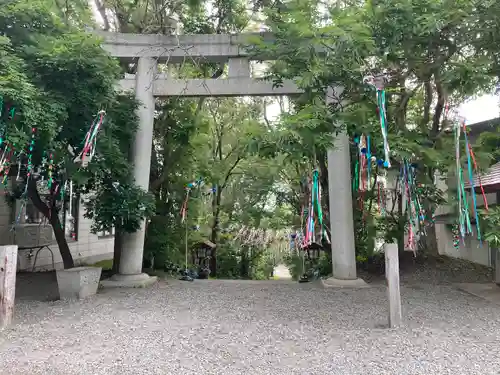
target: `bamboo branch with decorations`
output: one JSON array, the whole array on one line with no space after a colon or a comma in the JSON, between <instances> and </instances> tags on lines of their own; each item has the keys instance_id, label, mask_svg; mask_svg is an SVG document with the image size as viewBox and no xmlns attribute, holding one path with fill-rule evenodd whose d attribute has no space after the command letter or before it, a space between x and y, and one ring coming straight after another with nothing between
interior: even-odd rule
<instances>
[{"instance_id":1,"label":"bamboo branch with decorations","mask_svg":"<svg viewBox=\"0 0 500 375\"><path fill-rule=\"evenodd\" d=\"M302 217L306 217L302 245L303 249L315 243L321 243L324 241L329 243L330 241L323 218L323 213L321 203L321 186L319 182L319 172L316 168L312 173L306 188L305 191L308 192L307 203L302 208ZM318 235L315 231L316 226L320 226ZM317 220L315 216L315 212L317 216Z\"/></svg>"},{"instance_id":2,"label":"bamboo branch with decorations","mask_svg":"<svg viewBox=\"0 0 500 375\"><path fill-rule=\"evenodd\" d=\"M373 151L371 135L362 134L354 137L353 141L358 151L353 176L353 191L357 192L360 208L364 212L363 219L368 210L364 206L365 194L370 187L376 188L377 204L380 216L384 217L388 214L387 209L388 170L392 167L388 135L385 82L387 81L385 74L375 76L366 76L363 81L376 92L377 114L379 119L382 138L382 154L379 158ZM407 223L405 231L408 237L404 248L413 251L417 251L417 244L421 234L425 234L425 223L431 221L430 217L426 218L421 199L422 185L417 182L417 174L418 164L410 159L403 158L398 162L400 169L394 181L395 199L401 199L402 207L401 214L405 215ZM372 162L376 165L376 181L374 178Z\"/></svg>"},{"instance_id":3,"label":"bamboo branch with decorations","mask_svg":"<svg viewBox=\"0 0 500 375\"><path fill-rule=\"evenodd\" d=\"M467 235L474 235L472 221L470 215L470 209L466 191L466 185L464 177L464 171L462 165L460 149L461 149L461 136L463 133L463 140L466 158L467 172L471 193L472 201L472 208L476 227L477 237L480 247L482 244L482 238L477 201L476 188L480 188L485 210L488 211L488 204L482 183L475 156L467 134L466 120L463 119L455 124L454 129L456 167L457 189L458 215L458 219L453 228L454 242L454 246L457 250L460 245L460 238L463 244Z\"/></svg>"},{"instance_id":4,"label":"bamboo branch with decorations","mask_svg":"<svg viewBox=\"0 0 500 375\"><path fill-rule=\"evenodd\" d=\"M15 106L8 103L0 96L0 177L4 195L12 195L11 187L24 185L17 198L21 200L21 206L15 217L13 227L20 222L26 203L29 198L29 188L31 184L45 193L49 221L52 213L62 211L56 207L56 202L64 202L68 187L70 183L65 172L67 167L64 163L64 159L60 158L60 162L55 162L55 152L51 150L41 150L37 141L40 136L36 127L32 127L28 142L24 145L18 141L20 135L14 133L18 130L15 124L17 112ZM78 158L82 167L87 167L95 153L98 132L104 121L105 111L100 111L95 120L91 125L83 142L80 154ZM15 178L10 185L8 180L13 177L12 172L15 172ZM13 129L12 139L10 139L9 128ZM36 155L41 155L37 163L34 159ZM73 149L69 148L71 153Z\"/></svg>"}]
</instances>

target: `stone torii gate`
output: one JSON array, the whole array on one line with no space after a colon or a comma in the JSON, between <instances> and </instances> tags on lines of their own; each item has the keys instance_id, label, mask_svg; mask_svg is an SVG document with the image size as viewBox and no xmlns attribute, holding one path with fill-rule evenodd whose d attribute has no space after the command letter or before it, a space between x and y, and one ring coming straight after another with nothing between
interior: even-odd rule
<instances>
[{"instance_id":1,"label":"stone torii gate","mask_svg":"<svg viewBox=\"0 0 500 375\"><path fill-rule=\"evenodd\" d=\"M226 35L184 35L176 36L114 33L98 33L104 40L103 48L113 56L125 62L137 62L136 75L127 75L120 83L122 89L127 91L134 90L136 98L141 104L138 110L139 126L132 149L133 174L137 185L148 191L151 161L151 151L155 105L155 97L191 97L276 96L302 93L300 89L291 81L287 81L280 87L273 87L272 83L252 78L250 71L250 56L242 45L248 42L250 34ZM324 286L338 286L359 287L365 285L363 281L357 278L356 273L350 165L349 142L347 134L339 134L334 141L334 147L328 151L329 210L331 223L333 278L325 281ZM143 286L152 283L156 279L141 273L145 232L145 222L140 230L125 236L118 274L103 285L108 287L133 286ZM228 63L228 77L223 79L173 79L164 74L157 74L157 63L177 64L188 61ZM260 33L271 41L273 35ZM328 95L327 100L332 100L332 95Z\"/></svg>"}]
</instances>

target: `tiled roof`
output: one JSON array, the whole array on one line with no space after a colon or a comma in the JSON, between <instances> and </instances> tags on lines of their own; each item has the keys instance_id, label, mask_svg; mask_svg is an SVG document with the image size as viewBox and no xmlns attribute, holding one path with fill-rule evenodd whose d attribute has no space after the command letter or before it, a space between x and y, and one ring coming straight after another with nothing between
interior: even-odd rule
<instances>
[{"instance_id":1,"label":"tiled roof","mask_svg":"<svg viewBox=\"0 0 500 375\"><path fill-rule=\"evenodd\" d=\"M468 132L471 136L475 134L478 134L485 131L494 131L497 126L500 126L500 117L497 117L492 119L480 122L469 124L467 125L468 131Z\"/></svg>"},{"instance_id":2,"label":"tiled roof","mask_svg":"<svg viewBox=\"0 0 500 375\"><path fill-rule=\"evenodd\" d=\"M485 173L480 176L481 182L484 187L492 185L500 184L500 161L488 169L486 173ZM479 177L476 175L474 175L474 187L479 187ZM466 189L470 189L471 186L467 178L464 178L468 181L464 185Z\"/></svg>"}]
</instances>

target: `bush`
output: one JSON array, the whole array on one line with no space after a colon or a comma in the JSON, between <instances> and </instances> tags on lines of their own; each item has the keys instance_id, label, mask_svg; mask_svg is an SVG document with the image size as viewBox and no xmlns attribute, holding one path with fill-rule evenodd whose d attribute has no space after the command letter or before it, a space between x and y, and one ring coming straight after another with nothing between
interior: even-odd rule
<instances>
[{"instance_id":1,"label":"bush","mask_svg":"<svg viewBox=\"0 0 500 375\"><path fill-rule=\"evenodd\" d=\"M169 268L179 268L184 269L185 259L185 228L176 221L166 216L154 216L148 226L144 254L144 267L164 270L165 266ZM256 279L260 280L267 279L271 276L274 266L271 251L266 249L245 247L222 235L217 245L216 255L217 259L217 277L224 279ZM190 233L189 244L190 248L196 242L200 242L200 233ZM191 252L187 261L191 264ZM188 267L193 267L189 263Z\"/></svg>"},{"instance_id":2,"label":"bush","mask_svg":"<svg viewBox=\"0 0 500 375\"><path fill-rule=\"evenodd\" d=\"M269 251L263 251L258 257L254 259L253 264L251 267L251 278L255 280L266 280L270 278L273 272L274 266L275 266L273 257Z\"/></svg>"},{"instance_id":3,"label":"bush","mask_svg":"<svg viewBox=\"0 0 500 375\"><path fill-rule=\"evenodd\" d=\"M356 261L358 269L360 269L373 274L381 275L385 274L385 255L382 251L378 253L375 253L369 256L357 256Z\"/></svg>"},{"instance_id":4,"label":"bush","mask_svg":"<svg viewBox=\"0 0 500 375\"><path fill-rule=\"evenodd\" d=\"M285 263L288 267L293 280L297 281L303 274L304 270L303 269L303 263L302 256L295 253L294 253L290 255L289 255L284 258Z\"/></svg>"},{"instance_id":5,"label":"bush","mask_svg":"<svg viewBox=\"0 0 500 375\"><path fill-rule=\"evenodd\" d=\"M145 263L150 267L156 269L163 269L166 263L171 263L184 266L185 261L184 234L178 223L166 216L153 216L148 226L145 241L144 255ZM155 264L150 264L152 260Z\"/></svg>"},{"instance_id":6,"label":"bush","mask_svg":"<svg viewBox=\"0 0 500 375\"><path fill-rule=\"evenodd\" d=\"M249 279L262 280L269 279L272 273L274 266L273 258L270 251L256 247L250 248L231 241L222 239L218 246L217 253L217 277L229 279Z\"/></svg>"},{"instance_id":7,"label":"bush","mask_svg":"<svg viewBox=\"0 0 500 375\"><path fill-rule=\"evenodd\" d=\"M302 254L294 254L290 255L285 258L285 263L289 268L293 280L298 280L305 272L310 278L319 277L329 277L332 273L331 258L329 253L322 251L320 257L316 260L305 260L304 265Z\"/></svg>"},{"instance_id":8,"label":"bush","mask_svg":"<svg viewBox=\"0 0 500 375\"><path fill-rule=\"evenodd\" d=\"M225 279L241 279L241 263L239 260L240 257L238 253L238 249L234 248L228 243L221 243L218 247L216 252L217 260L217 277Z\"/></svg>"}]
</instances>

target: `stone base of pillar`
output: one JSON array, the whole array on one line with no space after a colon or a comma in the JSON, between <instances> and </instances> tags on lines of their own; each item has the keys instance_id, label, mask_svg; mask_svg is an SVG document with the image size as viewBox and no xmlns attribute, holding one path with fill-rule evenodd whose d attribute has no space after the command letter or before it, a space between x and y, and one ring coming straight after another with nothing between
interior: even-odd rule
<instances>
[{"instance_id":1,"label":"stone base of pillar","mask_svg":"<svg viewBox=\"0 0 500 375\"><path fill-rule=\"evenodd\" d=\"M142 288L147 287L157 282L158 279L157 276L149 276L148 274L142 273L143 274L129 275L125 275L119 274L113 275L110 279L104 280L100 283L103 288Z\"/></svg>"},{"instance_id":2,"label":"stone base of pillar","mask_svg":"<svg viewBox=\"0 0 500 375\"><path fill-rule=\"evenodd\" d=\"M495 283L500 286L500 249L495 249L493 250L495 253Z\"/></svg>"},{"instance_id":3,"label":"stone base of pillar","mask_svg":"<svg viewBox=\"0 0 500 375\"><path fill-rule=\"evenodd\" d=\"M362 288L366 288L370 287L370 285L360 278L347 280L337 279L333 277L331 277L327 279L322 279L322 283L325 288L350 288L355 289Z\"/></svg>"}]
</instances>

